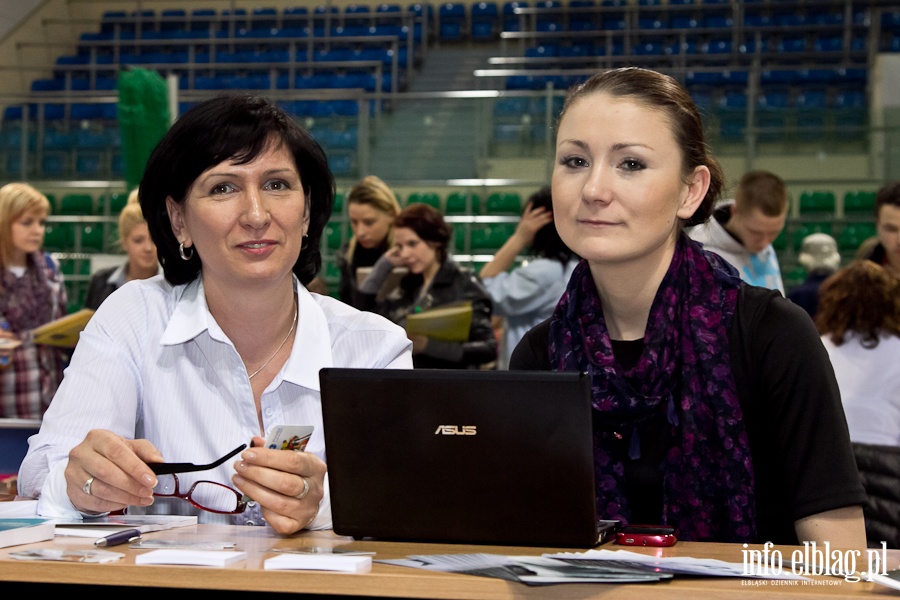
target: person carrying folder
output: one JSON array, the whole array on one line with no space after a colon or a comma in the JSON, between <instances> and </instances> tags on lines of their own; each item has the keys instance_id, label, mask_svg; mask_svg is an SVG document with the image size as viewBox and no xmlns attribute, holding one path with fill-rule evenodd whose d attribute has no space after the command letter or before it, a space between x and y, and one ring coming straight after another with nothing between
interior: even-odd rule
<instances>
[{"instance_id":1,"label":"person carrying folder","mask_svg":"<svg viewBox=\"0 0 900 600\"><path fill-rule=\"evenodd\" d=\"M66 315L67 297L63 276L55 259L42 250L50 204L46 196L28 184L16 182L0 187L0 418L40 419L47 408L62 378L65 357L61 349L44 345L35 345L31 332L38 327Z\"/></svg>"},{"instance_id":2,"label":"person carrying folder","mask_svg":"<svg viewBox=\"0 0 900 600\"><path fill-rule=\"evenodd\" d=\"M333 206L334 182L324 151L309 133L272 101L257 96L223 95L200 102L180 117L151 153L140 187L140 200L165 276L127 282L102 303L83 332L63 382L19 470L19 495L38 498L40 515L71 516L119 511L197 515L201 523L267 524L282 535L331 525L318 373L323 367L411 368L410 343L403 330L378 315L360 312L333 298L309 293L305 287L321 267L320 238ZM262 447L264 434L281 426L311 426L313 431L304 452ZM200 468L168 470L147 465L160 462L201 464ZM253 443L237 459L227 460L242 444ZM199 485L219 494L200 494ZM218 502L222 497L231 498L228 507Z\"/></svg>"},{"instance_id":3,"label":"person carrying folder","mask_svg":"<svg viewBox=\"0 0 900 600\"><path fill-rule=\"evenodd\" d=\"M378 259L370 274L359 286L360 298L366 302L362 307L378 312L398 324L405 325L408 315L462 302L471 303L472 314L467 337L462 340L440 339L434 336L410 335L413 345L413 360L415 368L481 368L496 360L498 346L491 322L492 301L479 276L474 272L459 265L447 254L452 231L437 208L421 203L412 203L397 216L394 225L394 246ZM377 296L394 267L406 267L408 272L394 289L380 302Z\"/></svg>"}]
</instances>

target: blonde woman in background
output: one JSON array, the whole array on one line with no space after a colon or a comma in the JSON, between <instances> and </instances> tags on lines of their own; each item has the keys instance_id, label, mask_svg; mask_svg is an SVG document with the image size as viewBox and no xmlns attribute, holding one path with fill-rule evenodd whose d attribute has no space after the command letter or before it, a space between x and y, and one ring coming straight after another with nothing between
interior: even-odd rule
<instances>
[{"instance_id":1,"label":"blonde woman in background","mask_svg":"<svg viewBox=\"0 0 900 600\"><path fill-rule=\"evenodd\" d=\"M120 213L118 222L120 239L120 244L127 256L126 262L118 267L111 267L97 271L91 278L85 301L85 307L95 310L111 293L128 281L148 278L156 275L160 272L156 246L150 236L147 224L138 201L138 191L134 189L129 196L128 202Z\"/></svg>"},{"instance_id":2,"label":"blonde woman in background","mask_svg":"<svg viewBox=\"0 0 900 600\"><path fill-rule=\"evenodd\" d=\"M394 220L401 210L395 194L385 182L376 176L369 175L352 187L347 196L348 214L353 235L346 246L337 255L341 275L339 293L340 300L361 310L367 303L361 298L358 290L357 269L361 267L372 267L375 263L393 244Z\"/></svg>"},{"instance_id":3,"label":"blonde woman in background","mask_svg":"<svg viewBox=\"0 0 900 600\"><path fill-rule=\"evenodd\" d=\"M18 344L16 348L0 349L0 418L40 418L48 406L61 380L64 361L62 352L55 347L34 345L32 330L65 315L67 300L63 277L55 260L42 250L50 203L42 193L26 183L11 183L0 188L0 342L10 345Z\"/></svg>"}]
</instances>

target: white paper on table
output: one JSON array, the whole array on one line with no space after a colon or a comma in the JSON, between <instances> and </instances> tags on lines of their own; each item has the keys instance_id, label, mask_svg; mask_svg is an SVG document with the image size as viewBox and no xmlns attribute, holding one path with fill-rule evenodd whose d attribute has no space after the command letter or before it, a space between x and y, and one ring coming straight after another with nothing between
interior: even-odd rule
<instances>
[{"instance_id":1,"label":"white paper on table","mask_svg":"<svg viewBox=\"0 0 900 600\"><path fill-rule=\"evenodd\" d=\"M372 562L372 556L315 554L306 555L298 554L281 554L281 555L264 560L264 570L320 570L346 572L367 572L371 570Z\"/></svg>"},{"instance_id":2,"label":"white paper on table","mask_svg":"<svg viewBox=\"0 0 900 600\"><path fill-rule=\"evenodd\" d=\"M181 565L212 566L223 567L246 559L246 552L240 551L212 551L159 549L137 555L134 563L147 565L158 564Z\"/></svg>"},{"instance_id":3,"label":"white paper on table","mask_svg":"<svg viewBox=\"0 0 900 600\"><path fill-rule=\"evenodd\" d=\"M25 501L20 501L0 502L0 517L5 518L32 518L37 517L37 500L29 500Z\"/></svg>"}]
</instances>

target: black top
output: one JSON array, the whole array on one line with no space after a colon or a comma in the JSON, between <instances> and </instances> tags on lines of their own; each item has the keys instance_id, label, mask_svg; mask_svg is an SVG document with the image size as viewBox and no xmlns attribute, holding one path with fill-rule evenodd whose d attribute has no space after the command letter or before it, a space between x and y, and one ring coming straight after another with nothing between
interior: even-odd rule
<instances>
[{"instance_id":1,"label":"black top","mask_svg":"<svg viewBox=\"0 0 900 600\"><path fill-rule=\"evenodd\" d=\"M827 354L811 320L804 311L774 291L743 284L741 288L734 322L729 331L731 363L746 424L754 469L759 543L770 541L776 544L797 544L793 521L825 511L865 503L866 499L853 454L836 380ZM633 510L632 521L660 523L662 512L661 465L667 445L664 439L671 433L664 421L640 429L641 458L626 465L624 488ZM550 319L529 331L511 355L510 370L551 370L548 347ZM644 341L613 343L616 359L622 363L637 361Z\"/></svg>"},{"instance_id":2,"label":"black top","mask_svg":"<svg viewBox=\"0 0 900 600\"><path fill-rule=\"evenodd\" d=\"M346 260L347 247L345 247L337 254L338 264L340 272L339 299L343 302L361 310L366 302L359 296L356 270L360 267L372 267L387 249L386 243L375 248L367 249L357 243L351 263Z\"/></svg>"},{"instance_id":3,"label":"black top","mask_svg":"<svg viewBox=\"0 0 900 600\"><path fill-rule=\"evenodd\" d=\"M89 286L85 299L84 307L89 309L96 310L100 305L118 286L108 282L110 275L119 267L110 267L95 272L90 279Z\"/></svg>"},{"instance_id":4,"label":"black top","mask_svg":"<svg viewBox=\"0 0 900 600\"><path fill-rule=\"evenodd\" d=\"M468 341L459 342L430 339L424 351L413 354L414 368L452 369L479 368L496 359L498 346L491 321L492 301L481 279L473 270L463 267L449 257L444 260L423 297L422 290L424 280L422 275L410 273L404 276L397 287L381 302L376 302L376 294L358 294L366 302L358 308L375 311L401 326L405 326L406 317L411 313L438 307L462 301L472 301L473 312Z\"/></svg>"}]
</instances>

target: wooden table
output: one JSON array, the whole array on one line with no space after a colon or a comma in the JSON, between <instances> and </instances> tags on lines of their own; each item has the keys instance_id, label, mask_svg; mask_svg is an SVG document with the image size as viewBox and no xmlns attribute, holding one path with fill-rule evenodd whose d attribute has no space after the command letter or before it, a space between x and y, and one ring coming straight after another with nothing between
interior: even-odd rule
<instances>
[{"instance_id":1,"label":"wooden table","mask_svg":"<svg viewBox=\"0 0 900 600\"><path fill-rule=\"evenodd\" d=\"M90 539L57 537L51 542L0 549L0 581L17 583L4 583L1 590L14 593L32 593L49 584L92 586L117 586L127 593L131 587L192 589L189 599L199 596L219 598L237 592L286 592L309 595L471 599L546 598L581 599L585 598L640 599L659 597L695 598L733 600L740 598L821 598L897 597L898 592L870 582L849 583L838 577L814 577L812 582L786 585L781 582L733 578L691 578L677 575L670 581L646 584L564 584L536 587L485 577L437 572L375 563L370 573L358 574L306 571L264 571L263 560L276 555L267 551L275 547L344 546L376 552L376 559L401 558L412 554L489 553L516 555L534 555L562 549L361 541L334 535L331 531L311 532L288 538L277 536L267 528L218 525L199 525L144 535L146 539L189 539L199 541L232 541L249 554L247 560L225 568L174 566L137 566L133 557L148 550L131 549L126 545L109 548L126 555L122 561L104 564L91 564L39 561L17 561L7 557L10 551L43 547L86 549L92 548ZM634 551L669 556L688 556L714 558L731 562L743 562L742 545L680 542L672 548L662 549L641 548ZM891 551L889 568L898 568L900 553ZM105 587L93 589L99 593L114 591Z\"/></svg>"}]
</instances>

